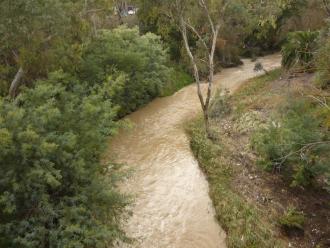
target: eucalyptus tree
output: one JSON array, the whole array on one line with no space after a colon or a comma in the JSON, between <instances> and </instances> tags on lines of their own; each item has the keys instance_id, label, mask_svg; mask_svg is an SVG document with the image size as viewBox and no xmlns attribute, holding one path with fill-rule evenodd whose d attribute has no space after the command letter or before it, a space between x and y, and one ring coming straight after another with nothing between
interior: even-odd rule
<instances>
[{"instance_id":1,"label":"eucalyptus tree","mask_svg":"<svg viewBox=\"0 0 330 248\"><path fill-rule=\"evenodd\" d=\"M62 11L62 2L52 0L42 1L30 1L18 0L16 1L4 0L0 2L0 10L1 14L0 19L0 46L1 62L12 68L17 67L17 72L14 77L10 89L10 94L14 97L24 74L26 75L36 73L42 74L43 70L47 68L47 64L44 60L48 60L49 51L52 44L56 42L56 37L62 34L67 26L65 23L69 20L64 14L66 12ZM37 65L41 62L43 66Z\"/></svg>"},{"instance_id":2,"label":"eucalyptus tree","mask_svg":"<svg viewBox=\"0 0 330 248\"><path fill-rule=\"evenodd\" d=\"M246 40L246 46L258 46L265 50L271 50L277 47L279 42L279 34L283 27L290 18L294 16L298 16L301 14L301 10L307 5L308 1L306 0L278 0L270 1L250 0L246 0L246 5L253 19L253 24L254 26L249 37Z\"/></svg>"},{"instance_id":3,"label":"eucalyptus tree","mask_svg":"<svg viewBox=\"0 0 330 248\"><path fill-rule=\"evenodd\" d=\"M192 65L194 77L197 87L197 92L203 112L206 132L208 136L210 135L209 124L209 113L214 77L214 61L216 46L219 35L220 28L224 21L223 16L229 1L224 0L220 1L206 0L176 0L174 1L169 1L168 5L170 12L169 16L176 24L181 33L185 49ZM203 95L201 83L202 83L200 72L200 68L198 65L196 55L189 41L189 36L191 35L195 36L203 48L205 59L208 68L207 85L208 83L206 96Z\"/></svg>"},{"instance_id":4,"label":"eucalyptus tree","mask_svg":"<svg viewBox=\"0 0 330 248\"><path fill-rule=\"evenodd\" d=\"M0 89L0 91L4 91L13 97L17 95L18 89L22 83L30 84L36 79L45 78L49 72L58 69L73 70L77 62L83 41L96 34L96 30L102 27L102 25L98 25L97 20L104 19L112 12L112 2L105 0L45 0L41 1L11 0L1 0L0 5L0 83L4 89Z\"/></svg>"}]
</instances>

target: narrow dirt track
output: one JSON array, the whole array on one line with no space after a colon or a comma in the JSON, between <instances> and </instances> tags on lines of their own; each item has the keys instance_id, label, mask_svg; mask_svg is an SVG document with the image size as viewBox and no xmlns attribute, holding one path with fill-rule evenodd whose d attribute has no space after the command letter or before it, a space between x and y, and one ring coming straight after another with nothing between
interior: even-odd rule
<instances>
[{"instance_id":1,"label":"narrow dirt track","mask_svg":"<svg viewBox=\"0 0 330 248\"><path fill-rule=\"evenodd\" d=\"M183 124L197 115L201 110L199 101L197 97L195 85L190 85L169 97L156 99L145 107L127 117L134 125L133 129L124 131L111 141L109 148L109 156L115 155L117 162L124 163L134 169L133 175L122 184L123 191L135 195L135 202L131 207L132 215L128 220L124 227L128 235L136 240L132 245L121 245L121 247L160 248L225 248L225 234L214 218L214 210L208 194L208 185L189 147L189 141L184 131ZM253 70L255 64L248 60L244 60L244 65L239 67L226 69L215 76L215 88L225 88L232 92L249 78L256 76ZM280 66L280 55L271 55L259 59L267 70L273 69Z\"/></svg>"}]
</instances>

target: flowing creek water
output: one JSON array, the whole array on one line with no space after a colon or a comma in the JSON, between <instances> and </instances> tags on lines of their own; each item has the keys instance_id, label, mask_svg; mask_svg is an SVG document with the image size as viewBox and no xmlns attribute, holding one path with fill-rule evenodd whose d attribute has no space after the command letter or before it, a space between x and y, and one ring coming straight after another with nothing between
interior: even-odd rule
<instances>
[{"instance_id":1,"label":"flowing creek water","mask_svg":"<svg viewBox=\"0 0 330 248\"><path fill-rule=\"evenodd\" d=\"M184 130L184 124L202 112L196 92L196 86L193 84L184 88L172 96L157 99L127 117L133 124L133 129L124 130L117 136L111 140L108 154L115 157L117 162L126 164L134 170L131 177L124 181L121 186L123 192L128 193L134 196L134 202L130 208L132 214L124 225L125 232L136 241L129 245L120 245L120 247L153 248L225 248L225 234L214 217L215 213L208 192L208 184L196 161L189 147L189 140ZM244 65L235 68L225 69L215 76L214 88L221 88L233 91L246 80L257 75L253 70L255 62L243 59ZM271 55L259 59L265 69L270 70L280 66L280 55Z\"/></svg>"}]
</instances>

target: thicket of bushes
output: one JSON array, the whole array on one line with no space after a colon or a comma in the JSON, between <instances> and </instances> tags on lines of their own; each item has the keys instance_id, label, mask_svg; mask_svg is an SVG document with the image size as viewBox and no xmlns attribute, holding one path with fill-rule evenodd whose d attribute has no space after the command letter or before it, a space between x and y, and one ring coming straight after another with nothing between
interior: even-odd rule
<instances>
[{"instance_id":1,"label":"thicket of bushes","mask_svg":"<svg viewBox=\"0 0 330 248\"><path fill-rule=\"evenodd\" d=\"M78 31L67 36L49 37L52 42L43 44L39 54L35 56L35 50L22 47L21 43L11 43L11 50L6 50L6 44L0 47L0 51L5 51L0 58L0 89L0 166L0 247L20 247L24 248L47 247L64 247L68 248L85 247L111 247L116 240L126 238L119 227L120 215L127 203L127 198L119 193L116 184L119 176L113 164L101 164L101 156L107 144L108 137L114 135L119 124L117 120L158 96L172 93L191 79L182 70L178 72L169 63L167 52L158 36L151 34L140 35L138 29L122 27L112 30L96 30L92 37L78 33L79 27L83 27L89 30L86 22L76 23L80 18L71 17L76 26L67 23L66 29ZM16 98L7 96L10 83L19 67L24 68L24 75ZM39 21L38 16L49 10L41 2L23 2L12 7L25 8L32 12L38 10L35 22ZM49 32L46 30L38 31L42 40ZM61 11L72 14L68 9L71 5L67 3ZM44 22L55 28L49 15ZM17 63L11 58L16 51L20 59ZM10 32L0 25L0 33L6 34ZM47 64L38 56L47 56ZM79 8L81 3L77 1L72 6ZM33 62L33 71L26 65ZM2 10L6 7L7 2L0 5ZM38 49L39 39L35 45Z\"/></svg>"},{"instance_id":2,"label":"thicket of bushes","mask_svg":"<svg viewBox=\"0 0 330 248\"><path fill-rule=\"evenodd\" d=\"M308 1L304 0L267 2L260 4L260 1L252 0L248 1L232 0L226 6L225 10L222 15L222 23L216 50L215 64L219 67L227 67L241 65L240 56L255 57L279 50L288 33L293 30L316 30L323 24L324 12L322 8L322 4L317 0ZM190 67L184 51L181 35L176 25L172 23L168 15L167 5L166 1L139 0L139 9L138 14L139 26L142 33L151 32L158 34L169 48L171 59L185 65L188 70ZM199 16L193 9L189 21L195 22L197 30L201 33L205 32L207 24L205 20L204 16ZM198 39L193 34L189 34L189 41L193 49L196 54L202 54L203 47L198 44ZM197 56L203 66L203 56ZM307 16L314 21L308 21L303 17ZM185 4L190 4L189 1Z\"/></svg>"},{"instance_id":3,"label":"thicket of bushes","mask_svg":"<svg viewBox=\"0 0 330 248\"><path fill-rule=\"evenodd\" d=\"M330 88L330 20L328 20L327 26L321 33L319 41L320 46L319 47L316 53L316 66L317 72L316 71L317 76L316 79L317 86L318 86L325 90Z\"/></svg>"},{"instance_id":4,"label":"thicket of bushes","mask_svg":"<svg viewBox=\"0 0 330 248\"><path fill-rule=\"evenodd\" d=\"M320 185L327 187L330 179L330 136L329 127L327 122L330 114L330 111L310 100L291 95L292 100L288 99L288 101L267 128L258 131L255 135L252 144L261 157L260 163L266 170L280 172L288 176L292 186L309 186L317 181L315 179L327 180Z\"/></svg>"},{"instance_id":5,"label":"thicket of bushes","mask_svg":"<svg viewBox=\"0 0 330 248\"><path fill-rule=\"evenodd\" d=\"M74 77L60 71L51 74L47 80L37 81L35 88L25 88L14 102L7 99L0 99L0 158L1 164L0 187L0 247L103 247L124 235L118 227L118 217L126 203L125 197L119 194L115 186L117 174L110 164L102 165L99 158L106 147L106 139L115 132L117 125L113 120L116 115L116 111L107 95L106 85L99 85L91 86L78 80Z\"/></svg>"},{"instance_id":6,"label":"thicket of bushes","mask_svg":"<svg viewBox=\"0 0 330 248\"><path fill-rule=\"evenodd\" d=\"M321 31L301 31L293 32L288 35L287 40L284 44L282 48L282 57L283 55L282 64L286 70L296 72L301 72L305 71L310 72L316 72L316 76L315 81L317 86L325 90L329 89L330 83L330 26L329 22Z\"/></svg>"},{"instance_id":7,"label":"thicket of bushes","mask_svg":"<svg viewBox=\"0 0 330 248\"><path fill-rule=\"evenodd\" d=\"M302 72L307 71L316 73L316 86L320 86L320 89L307 92L300 95L294 94L290 94L284 106L280 109L268 128L259 131L255 136L252 143L258 153L261 157L260 163L266 170L276 170L285 174L290 180L292 186L308 186L315 184L330 190L330 118L330 109L328 103L329 98L328 91L330 76L329 72L330 67L329 33L327 27L321 34L318 32L295 32L289 35L287 41L282 50L283 57L282 64L288 72Z\"/></svg>"},{"instance_id":8,"label":"thicket of bushes","mask_svg":"<svg viewBox=\"0 0 330 248\"><path fill-rule=\"evenodd\" d=\"M314 62L314 54L317 48L317 40L319 36L319 32L315 31L314 32L308 31L299 31L288 34L287 40L284 44L282 48L282 66L287 69L293 68L300 70L315 70Z\"/></svg>"},{"instance_id":9,"label":"thicket of bushes","mask_svg":"<svg viewBox=\"0 0 330 248\"><path fill-rule=\"evenodd\" d=\"M168 94L173 92L169 92L170 85L179 84L183 81L187 81L183 72L176 72L176 69L170 67L167 53L162 44L159 37L151 33L140 35L138 28L129 29L125 27L120 27L113 30L105 30L101 31L97 38L88 44L86 49L83 52L83 60L79 75L82 80L87 80L91 85L96 84L108 84L108 93L113 103L119 107L118 117L122 117L130 113L158 96L163 95L164 91ZM183 74L183 77L178 78L174 75ZM117 78L116 84L112 82L114 78Z\"/></svg>"},{"instance_id":10,"label":"thicket of bushes","mask_svg":"<svg viewBox=\"0 0 330 248\"><path fill-rule=\"evenodd\" d=\"M181 34L177 27L169 18L166 13L166 2L161 1L139 0L139 10L138 14L140 31L144 33L149 32L155 33L161 36L166 46L168 47L171 60L184 66L186 70L191 71L190 61L183 45ZM243 15L246 14L246 10L237 2L232 1L233 3L229 5L225 20L226 23L222 26L221 34L217 43L215 61L217 67L226 67L241 65L239 44L241 41L241 36L246 32L245 28L248 17ZM206 77L207 71L207 66L204 61L204 47L198 42L198 38L192 34L189 34L189 41L196 55L198 64L202 75ZM203 29L205 18L197 15L197 11L192 11L193 16L190 19L200 19L198 25L198 29Z\"/></svg>"}]
</instances>

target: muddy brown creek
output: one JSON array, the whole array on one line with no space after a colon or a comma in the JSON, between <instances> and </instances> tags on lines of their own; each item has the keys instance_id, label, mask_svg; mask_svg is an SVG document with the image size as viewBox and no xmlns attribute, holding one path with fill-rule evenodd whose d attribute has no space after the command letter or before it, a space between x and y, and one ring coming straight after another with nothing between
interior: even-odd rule
<instances>
[{"instance_id":1,"label":"muddy brown creek","mask_svg":"<svg viewBox=\"0 0 330 248\"><path fill-rule=\"evenodd\" d=\"M196 86L193 84L184 88L172 96L157 99L146 106L127 117L133 124L132 129L124 130L110 142L109 153L116 158L116 162L123 163L133 169L132 175L122 183L121 187L124 192L134 196L134 201L130 208L132 214L124 224L124 228L129 237L133 238L134 242L129 245L120 245L120 247L153 248L219 248L226 247L225 242L226 235L214 217L214 210L208 192L208 184L196 161L189 147L189 140L184 130L184 124L195 117L202 111L196 92ZM225 69L215 76L214 88L227 89L232 92L246 80L255 76L254 63L249 60L243 60L244 65L235 68ZM271 55L259 59L265 69L269 70L280 66L280 55Z\"/></svg>"}]
</instances>

